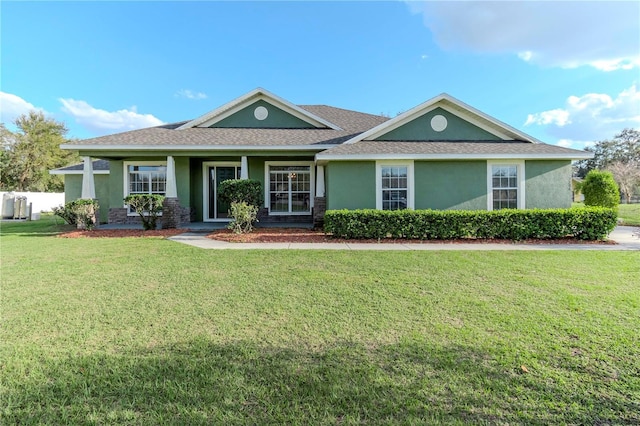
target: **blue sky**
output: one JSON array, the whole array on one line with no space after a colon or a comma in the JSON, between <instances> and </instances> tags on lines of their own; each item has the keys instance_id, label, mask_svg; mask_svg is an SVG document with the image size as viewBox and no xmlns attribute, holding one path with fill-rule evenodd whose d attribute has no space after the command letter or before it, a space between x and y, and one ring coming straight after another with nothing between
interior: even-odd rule
<instances>
[{"instance_id":1,"label":"blue sky","mask_svg":"<svg viewBox=\"0 0 640 426\"><path fill-rule=\"evenodd\" d=\"M85 138L194 118L260 86L296 104L324 104L370 113L394 116L444 92L547 143L580 148L591 142L609 138L626 127L640 127L640 2L481 2L204 2L1 2L0 119L9 126L18 115L35 108L68 125L70 137Z\"/></svg>"}]
</instances>

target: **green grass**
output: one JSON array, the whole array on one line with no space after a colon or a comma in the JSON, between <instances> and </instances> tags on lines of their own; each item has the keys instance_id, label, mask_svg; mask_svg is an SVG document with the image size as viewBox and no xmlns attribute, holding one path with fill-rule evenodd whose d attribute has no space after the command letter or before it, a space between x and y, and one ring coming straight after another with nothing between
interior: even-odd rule
<instances>
[{"instance_id":1,"label":"green grass","mask_svg":"<svg viewBox=\"0 0 640 426\"><path fill-rule=\"evenodd\" d=\"M2 282L2 322L0 330L0 424L570 424L638 424L640 420L640 253L595 251L473 252L206 251L160 239L61 239L51 234L58 229L46 221L3 225L0 239Z\"/></svg>"},{"instance_id":2,"label":"green grass","mask_svg":"<svg viewBox=\"0 0 640 426\"><path fill-rule=\"evenodd\" d=\"M622 224L629 226L640 226L640 204L620 204L618 208L618 215L621 220Z\"/></svg>"}]
</instances>

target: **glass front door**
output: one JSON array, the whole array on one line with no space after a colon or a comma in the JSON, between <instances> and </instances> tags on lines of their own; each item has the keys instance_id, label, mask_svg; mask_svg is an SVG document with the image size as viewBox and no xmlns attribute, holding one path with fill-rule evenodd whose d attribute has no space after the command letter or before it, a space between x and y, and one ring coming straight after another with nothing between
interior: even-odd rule
<instances>
[{"instance_id":1,"label":"glass front door","mask_svg":"<svg viewBox=\"0 0 640 426\"><path fill-rule=\"evenodd\" d=\"M215 165L215 166L208 166L208 219L224 219L229 217L228 213L229 205L218 199L218 188L223 181L231 179L240 179L240 166Z\"/></svg>"}]
</instances>

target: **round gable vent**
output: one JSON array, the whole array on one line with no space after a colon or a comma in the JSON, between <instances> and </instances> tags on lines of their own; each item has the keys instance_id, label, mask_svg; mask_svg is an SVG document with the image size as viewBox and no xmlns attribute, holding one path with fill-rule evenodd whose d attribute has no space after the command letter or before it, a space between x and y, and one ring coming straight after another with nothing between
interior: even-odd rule
<instances>
[{"instance_id":1,"label":"round gable vent","mask_svg":"<svg viewBox=\"0 0 640 426\"><path fill-rule=\"evenodd\" d=\"M266 107L262 106L257 106L254 111L254 115L256 119L261 121L266 119L268 116L268 111Z\"/></svg>"},{"instance_id":2,"label":"round gable vent","mask_svg":"<svg viewBox=\"0 0 640 426\"><path fill-rule=\"evenodd\" d=\"M448 123L446 118L442 115L435 115L431 120L431 126L433 130L437 132L441 132L445 130L447 127Z\"/></svg>"}]
</instances>

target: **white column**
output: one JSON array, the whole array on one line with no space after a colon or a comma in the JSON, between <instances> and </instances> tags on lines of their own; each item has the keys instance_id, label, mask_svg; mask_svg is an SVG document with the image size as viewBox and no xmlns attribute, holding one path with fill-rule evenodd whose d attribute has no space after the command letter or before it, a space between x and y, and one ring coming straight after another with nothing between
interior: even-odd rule
<instances>
[{"instance_id":1,"label":"white column","mask_svg":"<svg viewBox=\"0 0 640 426\"><path fill-rule=\"evenodd\" d=\"M165 196L168 198L177 198L177 191L175 171L175 164L173 156L167 156L166 187L166 192Z\"/></svg>"},{"instance_id":2,"label":"white column","mask_svg":"<svg viewBox=\"0 0 640 426\"><path fill-rule=\"evenodd\" d=\"M91 158L87 156L83 157L84 164L83 169L83 175L82 186L81 199L95 199L95 187L93 170Z\"/></svg>"},{"instance_id":3,"label":"white column","mask_svg":"<svg viewBox=\"0 0 640 426\"><path fill-rule=\"evenodd\" d=\"M325 195L325 191L324 170L324 166L320 165L317 166L316 179L316 191L315 196L318 197L324 197Z\"/></svg>"},{"instance_id":4,"label":"white column","mask_svg":"<svg viewBox=\"0 0 640 426\"><path fill-rule=\"evenodd\" d=\"M241 172L240 179L248 179L248 165L247 156L242 156L241 159Z\"/></svg>"}]
</instances>

